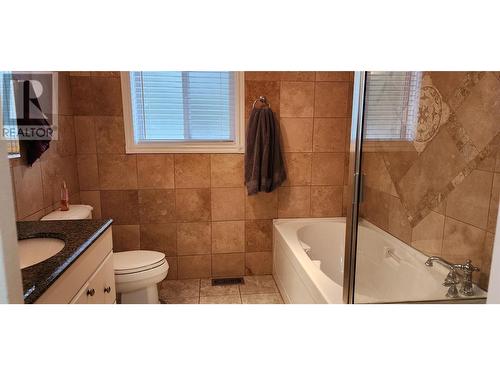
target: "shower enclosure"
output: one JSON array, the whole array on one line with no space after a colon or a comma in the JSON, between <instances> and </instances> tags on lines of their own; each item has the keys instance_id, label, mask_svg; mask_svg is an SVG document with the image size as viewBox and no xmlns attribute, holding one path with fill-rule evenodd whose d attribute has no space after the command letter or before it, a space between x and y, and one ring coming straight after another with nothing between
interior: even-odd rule
<instances>
[{"instance_id":1,"label":"shower enclosure","mask_svg":"<svg viewBox=\"0 0 500 375\"><path fill-rule=\"evenodd\" d=\"M350 153L350 193L346 230L346 249L343 294L344 302L355 303L431 302L436 301L484 301L487 289L500 192L500 74L491 72L357 72L355 76Z\"/></svg>"}]
</instances>

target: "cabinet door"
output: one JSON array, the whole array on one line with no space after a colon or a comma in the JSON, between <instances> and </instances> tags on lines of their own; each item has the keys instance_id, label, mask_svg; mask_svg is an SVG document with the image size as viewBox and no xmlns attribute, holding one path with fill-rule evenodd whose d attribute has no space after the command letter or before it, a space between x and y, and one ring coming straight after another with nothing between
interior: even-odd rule
<instances>
[{"instance_id":1,"label":"cabinet door","mask_svg":"<svg viewBox=\"0 0 500 375\"><path fill-rule=\"evenodd\" d=\"M116 291L114 273L113 257L113 253L111 253L104 262L102 271L104 276L104 283L103 287L104 293L104 303L111 304L115 303L116 299Z\"/></svg>"},{"instance_id":2,"label":"cabinet door","mask_svg":"<svg viewBox=\"0 0 500 375\"><path fill-rule=\"evenodd\" d=\"M88 291L88 304L101 304L105 303L104 282L104 275L103 271L104 269L102 264L94 274L89 281Z\"/></svg>"},{"instance_id":3,"label":"cabinet door","mask_svg":"<svg viewBox=\"0 0 500 375\"><path fill-rule=\"evenodd\" d=\"M88 289L88 283L86 283L80 290L70 303L75 304L87 304L88 302L88 293L87 295Z\"/></svg>"}]
</instances>

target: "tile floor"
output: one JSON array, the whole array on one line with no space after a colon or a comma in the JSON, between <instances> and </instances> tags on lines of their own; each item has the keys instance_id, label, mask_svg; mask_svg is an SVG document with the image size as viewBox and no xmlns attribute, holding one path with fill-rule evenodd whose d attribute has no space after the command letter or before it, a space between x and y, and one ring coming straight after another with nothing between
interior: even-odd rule
<instances>
[{"instance_id":1,"label":"tile floor","mask_svg":"<svg viewBox=\"0 0 500 375\"><path fill-rule=\"evenodd\" d=\"M274 280L270 275L268 276L244 276L245 283L240 285L211 286L211 279L168 280L163 281L159 286L159 298L162 303L175 304L280 304L284 303Z\"/></svg>"}]
</instances>

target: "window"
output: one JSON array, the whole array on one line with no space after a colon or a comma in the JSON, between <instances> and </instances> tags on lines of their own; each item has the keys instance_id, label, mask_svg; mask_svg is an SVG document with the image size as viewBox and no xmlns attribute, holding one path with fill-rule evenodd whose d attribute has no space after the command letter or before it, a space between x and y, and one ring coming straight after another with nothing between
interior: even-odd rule
<instances>
[{"instance_id":1,"label":"window","mask_svg":"<svg viewBox=\"0 0 500 375\"><path fill-rule=\"evenodd\" d=\"M366 82L364 125L364 137L368 140L389 140L410 141L414 139L414 134L418 116L420 93L421 72L368 72Z\"/></svg>"},{"instance_id":2,"label":"window","mask_svg":"<svg viewBox=\"0 0 500 375\"><path fill-rule=\"evenodd\" d=\"M244 152L243 85L243 74L235 72L192 72L170 71L168 72L131 72L122 74L122 80L127 153L152 152Z\"/></svg>"},{"instance_id":3,"label":"window","mask_svg":"<svg viewBox=\"0 0 500 375\"><path fill-rule=\"evenodd\" d=\"M17 131L16 112L14 97L14 90L11 77L12 76L11 72L0 72L0 96L0 106L1 110L0 119L0 128L2 132L0 140L5 139L7 143L8 158L15 158L20 156L19 144Z\"/></svg>"}]
</instances>

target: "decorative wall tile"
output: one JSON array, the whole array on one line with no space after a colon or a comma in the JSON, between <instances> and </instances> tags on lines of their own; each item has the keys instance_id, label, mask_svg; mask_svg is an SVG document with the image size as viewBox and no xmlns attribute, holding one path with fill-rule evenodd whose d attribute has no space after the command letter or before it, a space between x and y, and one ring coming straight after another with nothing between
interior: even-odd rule
<instances>
[{"instance_id":1,"label":"decorative wall tile","mask_svg":"<svg viewBox=\"0 0 500 375\"><path fill-rule=\"evenodd\" d=\"M280 117L313 117L314 109L314 83L310 82L281 82L280 103Z\"/></svg>"},{"instance_id":2,"label":"decorative wall tile","mask_svg":"<svg viewBox=\"0 0 500 375\"><path fill-rule=\"evenodd\" d=\"M177 223L177 255L183 255L210 254L211 250L211 244L212 230L210 222L192 222L188 223Z\"/></svg>"},{"instance_id":3,"label":"decorative wall tile","mask_svg":"<svg viewBox=\"0 0 500 375\"><path fill-rule=\"evenodd\" d=\"M210 187L210 155L206 154L175 154L175 188L206 188Z\"/></svg>"}]
</instances>

